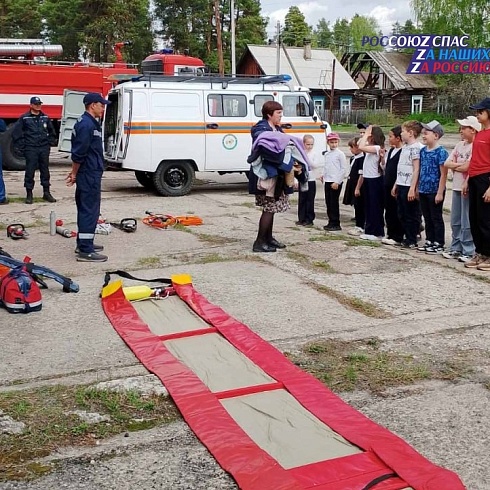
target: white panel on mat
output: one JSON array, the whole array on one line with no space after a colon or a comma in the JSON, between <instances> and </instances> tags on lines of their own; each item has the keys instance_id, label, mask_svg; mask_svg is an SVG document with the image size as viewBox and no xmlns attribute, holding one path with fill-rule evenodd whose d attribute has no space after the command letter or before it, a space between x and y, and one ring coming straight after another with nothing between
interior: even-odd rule
<instances>
[{"instance_id":1,"label":"white panel on mat","mask_svg":"<svg viewBox=\"0 0 490 490\"><path fill-rule=\"evenodd\" d=\"M350 443L337 433L332 430L303 407L294 397L284 390L271 391L220 400L222 404L231 416L256 444L264 450L280 463L282 467L287 469L350 455L363 452L358 447Z\"/></svg>"},{"instance_id":2,"label":"white panel on mat","mask_svg":"<svg viewBox=\"0 0 490 490\"><path fill-rule=\"evenodd\" d=\"M165 341L165 345L174 356L189 367L203 382L212 392L218 392L245 387L271 383L275 381L218 333L212 333L203 335Z\"/></svg>"},{"instance_id":3,"label":"white panel on mat","mask_svg":"<svg viewBox=\"0 0 490 490\"><path fill-rule=\"evenodd\" d=\"M156 335L163 335L194 330L204 329L211 327L205 321L191 310L184 301L181 300L178 296L174 295L160 300L153 299L133 302L132 305L140 317L149 327L152 332Z\"/></svg>"}]
</instances>

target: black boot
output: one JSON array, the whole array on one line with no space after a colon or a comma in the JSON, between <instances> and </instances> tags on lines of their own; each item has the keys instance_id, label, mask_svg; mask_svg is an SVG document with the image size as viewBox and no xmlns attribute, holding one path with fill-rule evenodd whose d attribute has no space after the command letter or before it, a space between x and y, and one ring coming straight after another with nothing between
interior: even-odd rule
<instances>
[{"instance_id":1,"label":"black boot","mask_svg":"<svg viewBox=\"0 0 490 490\"><path fill-rule=\"evenodd\" d=\"M56 200L51 194L49 190L49 188L45 188L44 191L43 196L43 200L44 200L51 203L55 203L56 201Z\"/></svg>"},{"instance_id":2,"label":"black boot","mask_svg":"<svg viewBox=\"0 0 490 490\"><path fill-rule=\"evenodd\" d=\"M25 203L28 204L32 204L33 202L33 191L29 189L27 189L26 192L26 196Z\"/></svg>"}]
</instances>

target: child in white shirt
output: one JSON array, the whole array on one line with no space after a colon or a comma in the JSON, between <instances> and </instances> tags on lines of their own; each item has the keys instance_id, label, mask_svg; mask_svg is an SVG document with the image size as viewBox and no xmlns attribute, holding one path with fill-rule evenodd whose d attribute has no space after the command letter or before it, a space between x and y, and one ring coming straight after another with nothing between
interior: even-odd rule
<instances>
[{"instance_id":1,"label":"child in white shirt","mask_svg":"<svg viewBox=\"0 0 490 490\"><path fill-rule=\"evenodd\" d=\"M329 133L327 136L327 144L330 150L325 155L325 160L323 174L320 180L324 183L326 207L327 209L328 223L324 228L325 231L341 231L340 221L339 200L347 165L345 154L338 148L340 140L338 133Z\"/></svg>"},{"instance_id":2,"label":"child in white shirt","mask_svg":"<svg viewBox=\"0 0 490 490\"><path fill-rule=\"evenodd\" d=\"M303 143L310 163L308 183L308 191L299 191L298 214L298 220L295 225L304 226L313 226L315 217L314 205L316 194L316 181L318 170L323 164L317 152L313 149L314 145L314 137L308 134L303 137Z\"/></svg>"}]
</instances>

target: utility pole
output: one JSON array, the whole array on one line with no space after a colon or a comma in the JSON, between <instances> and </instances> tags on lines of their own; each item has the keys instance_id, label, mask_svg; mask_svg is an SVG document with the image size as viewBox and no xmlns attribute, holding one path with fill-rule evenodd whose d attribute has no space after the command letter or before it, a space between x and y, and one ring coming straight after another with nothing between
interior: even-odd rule
<instances>
[{"instance_id":1,"label":"utility pole","mask_svg":"<svg viewBox=\"0 0 490 490\"><path fill-rule=\"evenodd\" d=\"M328 123L329 121L330 127L333 123L333 109L334 97L335 77L335 67L336 61L337 60L333 59L332 63L332 67L331 88L330 98L329 113L329 118Z\"/></svg>"},{"instance_id":2,"label":"utility pole","mask_svg":"<svg viewBox=\"0 0 490 490\"><path fill-rule=\"evenodd\" d=\"M281 44L280 33L280 21L277 21L276 28L276 74L279 75L280 73L280 54L281 56L280 48Z\"/></svg>"},{"instance_id":3,"label":"utility pole","mask_svg":"<svg viewBox=\"0 0 490 490\"><path fill-rule=\"evenodd\" d=\"M218 64L219 75L222 76L224 75L224 66L223 51L222 40L221 23L220 19L219 0L214 0L215 19L217 39Z\"/></svg>"},{"instance_id":4,"label":"utility pole","mask_svg":"<svg viewBox=\"0 0 490 490\"><path fill-rule=\"evenodd\" d=\"M235 43L236 39L235 26L235 0L230 0L231 3L230 8L231 31L231 66L232 76L236 76L236 48Z\"/></svg>"}]
</instances>

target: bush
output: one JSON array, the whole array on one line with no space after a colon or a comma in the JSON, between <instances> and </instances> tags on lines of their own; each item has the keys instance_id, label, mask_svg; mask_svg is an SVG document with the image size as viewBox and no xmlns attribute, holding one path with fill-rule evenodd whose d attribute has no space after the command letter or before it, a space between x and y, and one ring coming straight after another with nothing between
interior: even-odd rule
<instances>
[{"instance_id":1,"label":"bush","mask_svg":"<svg viewBox=\"0 0 490 490\"><path fill-rule=\"evenodd\" d=\"M427 123L433 120L437 120L441 125L454 123L454 118L450 116L442 114L439 114L435 112L424 112L422 113L413 113L403 118L403 121L414 120L418 121L422 123Z\"/></svg>"}]
</instances>

